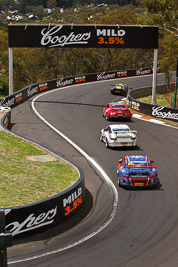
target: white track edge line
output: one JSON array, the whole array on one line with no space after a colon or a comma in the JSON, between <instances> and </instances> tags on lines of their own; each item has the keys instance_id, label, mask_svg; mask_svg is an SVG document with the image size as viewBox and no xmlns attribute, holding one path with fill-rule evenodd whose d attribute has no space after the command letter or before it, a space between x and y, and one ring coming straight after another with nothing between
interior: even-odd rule
<instances>
[{"instance_id":1,"label":"white track edge line","mask_svg":"<svg viewBox=\"0 0 178 267\"><path fill-rule=\"evenodd\" d=\"M109 216L103 224L95 231L81 239L75 242L63 247L56 250L51 251L40 254L37 255L32 257L28 257L21 259L13 261L9 261L8 264L13 264L32 260L58 253L68 249L76 246L88 240L96 235L101 232L104 228L108 226L115 216L118 203L119 199L118 196L118 192L115 186L109 177L94 159L93 159L83 150L71 140L61 132L59 131L47 121L42 117L36 109L34 104L37 99L42 96L48 93L52 92L51 90L50 92L46 92L34 98L31 104L33 110L39 118L53 130L63 138L69 143L84 156L87 160L91 162L94 167L99 171L105 180L112 190L114 197L112 207L112 209L109 215ZM63 88L57 88L59 89L55 89L55 91L58 90L65 89Z\"/></svg>"}]
</instances>

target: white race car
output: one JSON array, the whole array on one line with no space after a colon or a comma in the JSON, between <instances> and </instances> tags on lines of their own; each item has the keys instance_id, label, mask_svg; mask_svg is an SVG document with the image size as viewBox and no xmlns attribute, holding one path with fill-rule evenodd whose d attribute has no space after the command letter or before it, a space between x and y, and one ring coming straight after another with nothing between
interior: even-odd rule
<instances>
[{"instance_id":1,"label":"white race car","mask_svg":"<svg viewBox=\"0 0 178 267\"><path fill-rule=\"evenodd\" d=\"M137 136L136 137L137 131L135 130L130 130L129 126L125 124L113 124L115 125L110 125L105 128L101 130L100 140L104 142L105 142L107 148L112 147L121 147L136 146Z\"/></svg>"}]
</instances>

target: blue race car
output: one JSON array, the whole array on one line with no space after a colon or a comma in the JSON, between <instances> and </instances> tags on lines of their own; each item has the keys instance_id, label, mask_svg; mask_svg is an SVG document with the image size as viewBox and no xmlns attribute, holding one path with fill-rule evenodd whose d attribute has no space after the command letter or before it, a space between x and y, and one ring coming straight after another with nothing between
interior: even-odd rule
<instances>
[{"instance_id":1,"label":"blue race car","mask_svg":"<svg viewBox=\"0 0 178 267\"><path fill-rule=\"evenodd\" d=\"M125 96L127 96L128 88L129 87L125 84L122 84L121 83L113 85L111 89L110 90L111 93L113 94L117 94Z\"/></svg>"},{"instance_id":2,"label":"blue race car","mask_svg":"<svg viewBox=\"0 0 178 267\"><path fill-rule=\"evenodd\" d=\"M148 156L134 155L132 156L125 156L124 159L120 159L118 162L118 166L117 171L119 178L118 182L119 186L126 187L134 188L135 187L152 187L156 186L158 182L157 171L154 165L154 162L150 160Z\"/></svg>"}]
</instances>

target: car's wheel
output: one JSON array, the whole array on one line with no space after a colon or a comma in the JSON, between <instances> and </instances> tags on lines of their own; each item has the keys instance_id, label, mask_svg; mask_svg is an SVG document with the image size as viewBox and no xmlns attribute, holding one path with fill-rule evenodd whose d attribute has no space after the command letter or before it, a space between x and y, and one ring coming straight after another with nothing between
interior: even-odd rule
<instances>
[{"instance_id":1,"label":"car's wheel","mask_svg":"<svg viewBox=\"0 0 178 267\"><path fill-rule=\"evenodd\" d=\"M118 178L118 184L120 188L121 186L121 184L119 179Z\"/></svg>"},{"instance_id":2,"label":"car's wheel","mask_svg":"<svg viewBox=\"0 0 178 267\"><path fill-rule=\"evenodd\" d=\"M110 119L108 116L108 114L106 113L106 117L105 117L108 122Z\"/></svg>"},{"instance_id":3,"label":"car's wheel","mask_svg":"<svg viewBox=\"0 0 178 267\"><path fill-rule=\"evenodd\" d=\"M107 139L106 138L106 143L105 144L107 148L109 148L109 144Z\"/></svg>"}]
</instances>

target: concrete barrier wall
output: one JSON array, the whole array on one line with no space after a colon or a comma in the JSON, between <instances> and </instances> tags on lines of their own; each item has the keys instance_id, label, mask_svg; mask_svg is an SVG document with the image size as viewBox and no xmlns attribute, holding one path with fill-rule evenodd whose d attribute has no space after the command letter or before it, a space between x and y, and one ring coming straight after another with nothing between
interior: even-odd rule
<instances>
[{"instance_id":1,"label":"concrete barrier wall","mask_svg":"<svg viewBox=\"0 0 178 267\"><path fill-rule=\"evenodd\" d=\"M143 97L147 96L152 95L152 87L148 87L146 88L139 88L132 90L131 97L133 97L135 99L142 97ZM166 89L167 86L165 85L161 85L156 87L156 93L159 94L163 94L167 92ZM175 83L171 83L169 87L170 92L174 91L175 87Z\"/></svg>"}]
</instances>

